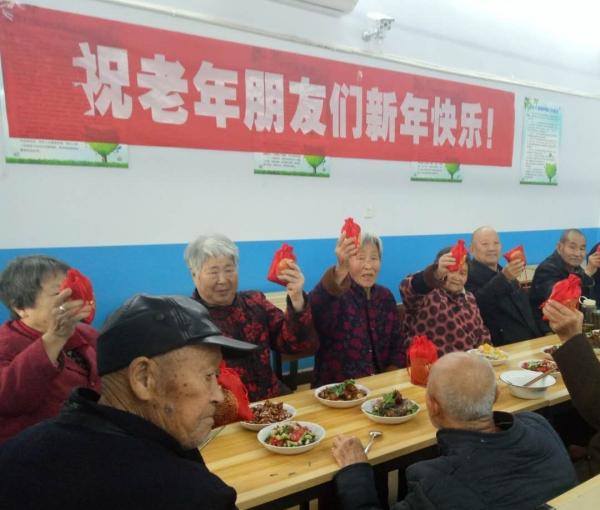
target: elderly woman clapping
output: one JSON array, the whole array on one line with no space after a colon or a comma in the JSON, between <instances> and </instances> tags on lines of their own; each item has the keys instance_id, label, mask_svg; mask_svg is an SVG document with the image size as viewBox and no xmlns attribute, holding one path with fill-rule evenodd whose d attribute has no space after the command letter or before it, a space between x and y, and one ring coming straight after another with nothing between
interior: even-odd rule
<instances>
[{"instance_id":1,"label":"elderly woman clapping","mask_svg":"<svg viewBox=\"0 0 600 510\"><path fill-rule=\"evenodd\" d=\"M239 250L231 240L222 235L215 234L210 236L200 236L186 247L184 256L196 288L192 296L207 307L213 321L225 335L258 345L263 348L250 356L239 360L229 360L228 365L237 371L248 390L250 400L255 401L286 393L290 391L275 375L270 364L270 349L285 353L299 352L314 348L317 342L310 308L307 304L307 297L303 290L304 276L295 262L278 276L287 283L287 309L285 314L265 298L263 293L256 291L238 292L238 270Z\"/></svg>"},{"instance_id":2,"label":"elderly woman clapping","mask_svg":"<svg viewBox=\"0 0 600 510\"><path fill-rule=\"evenodd\" d=\"M79 322L90 314L91 308L82 301L70 300L71 289L59 290L70 266L52 257L40 256L19 257L10 262L0 275L0 298L10 311L11 319L0 327L0 443L29 426L57 414L73 388L82 386L99 389L99 380L96 369L96 331L91 327Z\"/></svg>"}]
</instances>

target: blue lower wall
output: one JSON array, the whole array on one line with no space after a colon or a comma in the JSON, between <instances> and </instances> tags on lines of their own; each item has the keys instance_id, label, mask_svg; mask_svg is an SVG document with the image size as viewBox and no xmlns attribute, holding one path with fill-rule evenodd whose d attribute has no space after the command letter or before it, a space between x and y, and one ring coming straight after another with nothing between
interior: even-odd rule
<instances>
[{"instance_id":1,"label":"blue lower wall","mask_svg":"<svg viewBox=\"0 0 600 510\"><path fill-rule=\"evenodd\" d=\"M0 268L4 268L8 261L17 256L42 253L59 258L82 271L92 279L96 293L98 310L94 324L98 328L108 314L134 293L142 292L160 294L172 293L189 295L193 291L192 281L183 260L184 244L155 245L29 249L10 249L0 250ZM399 300L398 284L406 274L417 271L432 261L439 249L452 244L461 238L470 243L470 234L445 235L383 237L384 253L379 283L389 287ZM238 242L240 250L240 289L258 289L266 292L283 290L280 286L267 282L266 276L273 253L281 245L280 241ZM309 291L318 281L323 271L334 262L335 239L317 239L313 240L284 240L293 245L306 279L306 287ZM529 264L538 263L553 251L560 235L560 230L505 232L500 234L504 248L508 249L518 244L524 244ZM600 229L584 229L590 247L600 239ZM8 313L3 307L0 311L0 323L7 319Z\"/></svg>"}]
</instances>

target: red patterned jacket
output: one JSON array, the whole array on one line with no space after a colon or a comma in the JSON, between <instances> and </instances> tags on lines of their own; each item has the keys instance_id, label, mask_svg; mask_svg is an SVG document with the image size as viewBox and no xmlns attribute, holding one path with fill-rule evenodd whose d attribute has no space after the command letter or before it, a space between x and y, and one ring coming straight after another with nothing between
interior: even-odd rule
<instances>
[{"instance_id":1,"label":"red patterned jacket","mask_svg":"<svg viewBox=\"0 0 600 510\"><path fill-rule=\"evenodd\" d=\"M439 356L455 351L465 351L478 346L483 343L491 343L490 333L484 324L474 296L471 292L466 291L458 294L449 293L440 287L433 276L434 266L430 266L423 271L410 276L401 282L400 291L406 312L402 327L403 337L409 341L416 335L425 335L436 344Z\"/></svg>"},{"instance_id":2,"label":"red patterned jacket","mask_svg":"<svg viewBox=\"0 0 600 510\"><path fill-rule=\"evenodd\" d=\"M305 296L305 309L299 313L295 312L289 300L285 314L268 300L263 293L256 291L238 292L232 304L228 306L208 306L200 297L195 290L192 297L202 303L209 311L212 320L221 330L224 335L262 346L263 348L241 359L227 359L227 365L238 372L248 391L250 401L252 402L291 392L276 376L271 367L271 349L283 353L294 353L316 348L318 341L313 325L312 315L307 296Z\"/></svg>"}]
</instances>

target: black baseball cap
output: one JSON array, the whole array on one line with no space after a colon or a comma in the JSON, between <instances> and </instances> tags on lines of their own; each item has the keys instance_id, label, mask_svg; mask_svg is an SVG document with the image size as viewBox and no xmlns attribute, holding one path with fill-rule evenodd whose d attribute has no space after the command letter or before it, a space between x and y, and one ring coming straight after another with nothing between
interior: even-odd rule
<instances>
[{"instance_id":1,"label":"black baseball cap","mask_svg":"<svg viewBox=\"0 0 600 510\"><path fill-rule=\"evenodd\" d=\"M259 348L257 345L223 336L221 332L210 319L209 313L205 306L192 298L175 295L158 296L139 294L132 297L108 317L101 330L97 342L97 363L99 375L104 375L127 367L133 359L141 356L152 357L190 345L214 345L222 347L224 357L234 357L251 353Z\"/></svg>"}]
</instances>

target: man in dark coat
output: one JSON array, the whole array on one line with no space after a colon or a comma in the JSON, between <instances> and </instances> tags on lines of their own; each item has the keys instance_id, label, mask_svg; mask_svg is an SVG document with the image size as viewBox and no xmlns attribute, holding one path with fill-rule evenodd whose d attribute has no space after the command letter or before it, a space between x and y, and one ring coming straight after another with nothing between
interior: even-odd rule
<instances>
[{"instance_id":1,"label":"man in dark coat","mask_svg":"<svg viewBox=\"0 0 600 510\"><path fill-rule=\"evenodd\" d=\"M578 474L581 481L596 475L600 473L600 364L587 338L582 333L583 317L582 313L576 310L572 310L555 301L549 301L543 310L552 328L563 342L561 346L553 355L575 407L588 424L597 431L587 446L587 455L576 464Z\"/></svg>"},{"instance_id":2,"label":"man in dark coat","mask_svg":"<svg viewBox=\"0 0 600 510\"><path fill-rule=\"evenodd\" d=\"M471 252L472 258L469 262L469 271L468 278L465 288L474 294L483 319L491 334L492 343L497 346L542 336L542 332L539 328L533 316L527 294L520 286L518 278L525 268L525 262L522 257L516 257L503 267L499 264L502 248L497 232L492 227L482 227L473 232L471 243Z\"/></svg>"},{"instance_id":3,"label":"man in dark coat","mask_svg":"<svg viewBox=\"0 0 600 510\"><path fill-rule=\"evenodd\" d=\"M531 307L539 327L545 333L550 333L550 328L547 322L542 320L542 313L540 307L549 297L555 284L559 281L568 278L569 274L574 274L581 279L582 296L590 297L593 295L595 283L593 277L600 265L600 256L590 257L584 271L581 266L586 256L586 238L580 230L574 229L568 229L563 232L557 246L555 252L538 265L534 274L529 294Z\"/></svg>"},{"instance_id":4,"label":"man in dark coat","mask_svg":"<svg viewBox=\"0 0 600 510\"><path fill-rule=\"evenodd\" d=\"M574 486L576 482L575 472L561 440L545 418L535 413L525 412L515 415L503 412L493 412L493 405L498 393L495 372L485 358L465 353L450 353L439 359L431 368L427 389L426 402L430 420L438 430L437 435L440 457L430 460L418 462L407 468L408 493L404 500L392 506L392 510L442 510L446 509L479 510L496 510L533 509ZM375 489L372 470L359 440L353 437L339 436L334 438L332 454L341 468L334 479L343 510L376 509L381 508Z\"/></svg>"},{"instance_id":5,"label":"man in dark coat","mask_svg":"<svg viewBox=\"0 0 600 510\"><path fill-rule=\"evenodd\" d=\"M210 432L213 425L216 404L223 401L223 393L217 381L221 352L249 352L256 348L252 344L224 337L209 319L207 309L188 297L138 295L129 300L107 320L98 338L98 371L102 379L102 395L82 388L75 391L59 416L24 431L0 447L0 505L3 510L38 508L62 510L151 509L174 510L194 509L235 510L236 492L208 470L197 448Z\"/></svg>"},{"instance_id":6,"label":"man in dark coat","mask_svg":"<svg viewBox=\"0 0 600 510\"><path fill-rule=\"evenodd\" d=\"M600 267L600 243L596 243L588 253L588 265L596 268ZM596 271L592 274L595 284L592 293L589 297L596 300L597 306L600 304L600 271ZM589 263L591 258L591 264Z\"/></svg>"}]
</instances>

